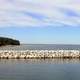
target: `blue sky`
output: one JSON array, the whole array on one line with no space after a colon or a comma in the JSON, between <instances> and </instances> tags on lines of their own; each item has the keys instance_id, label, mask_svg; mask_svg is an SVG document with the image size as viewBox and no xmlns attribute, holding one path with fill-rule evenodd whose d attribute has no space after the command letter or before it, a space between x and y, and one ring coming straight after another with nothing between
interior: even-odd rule
<instances>
[{"instance_id":1,"label":"blue sky","mask_svg":"<svg viewBox=\"0 0 80 80\"><path fill-rule=\"evenodd\" d=\"M80 0L0 0L0 36L14 38L14 39L18 39L22 42L21 43L43 44L80 44Z\"/></svg>"},{"instance_id":2,"label":"blue sky","mask_svg":"<svg viewBox=\"0 0 80 80\"><path fill-rule=\"evenodd\" d=\"M24 27L19 28L19 27L1 28L0 31L0 35L3 36L9 37L20 40L22 44L23 43L27 43L30 44L28 43L35 44L80 44L80 28L79 27L75 28L77 27L72 28L74 27L67 27L63 26L65 27L38 27L40 28L36 27L29 27L25 28L27 27L22 28Z\"/></svg>"}]
</instances>

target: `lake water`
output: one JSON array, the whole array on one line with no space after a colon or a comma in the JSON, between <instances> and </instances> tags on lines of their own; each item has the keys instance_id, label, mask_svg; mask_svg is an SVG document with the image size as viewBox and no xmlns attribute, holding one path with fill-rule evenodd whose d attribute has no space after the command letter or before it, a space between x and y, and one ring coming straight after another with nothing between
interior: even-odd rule
<instances>
[{"instance_id":1,"label":"lake water","mask_svg":"<svg viewBox=\"0 0 80 80\"><path fill-rule=\"evenodd\" d=\"M0 47L0 50L28 50L26 49L33 50L55 50L59 49L72 50L80 50L80 45L71 45L57 44L22 44L19 46L12 46Z\"/></svg>"},{"instance_id":2,"label":"lake water","mask_svg":"<svg viewBox=\"0 0 80 80\"><path fill-rule=\"evenodd\" d=\"M71 60L67 59L66 60L64 59L59 60L61 59L49 59L45 60L41 59L43 60L35 59L27 59L29 60L25 59L21 60L22 59L15 60L17 59L12 60L14 59L9 60L11 59L8 60L6 59L1 59L0 62L0 80L80 80L80 60L76 59Z\"/></svg>"}]
</instances>

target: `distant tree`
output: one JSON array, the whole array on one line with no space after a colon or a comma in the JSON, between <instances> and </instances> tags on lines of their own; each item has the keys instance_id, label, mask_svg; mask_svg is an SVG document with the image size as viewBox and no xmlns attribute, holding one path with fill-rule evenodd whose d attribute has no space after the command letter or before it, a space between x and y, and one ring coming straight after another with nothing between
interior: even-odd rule
<instances>
[{"instance_id":1,"label":"distant tree","mask_svg":"<svg viewBox=\"0 0 80 80\"><path fill-rule=\"evenodd\" d=\"M16 40L9 38L0 37L0 46L7 45L20 45L20 42L17 40Z\"/></svg>"}]
</instances>

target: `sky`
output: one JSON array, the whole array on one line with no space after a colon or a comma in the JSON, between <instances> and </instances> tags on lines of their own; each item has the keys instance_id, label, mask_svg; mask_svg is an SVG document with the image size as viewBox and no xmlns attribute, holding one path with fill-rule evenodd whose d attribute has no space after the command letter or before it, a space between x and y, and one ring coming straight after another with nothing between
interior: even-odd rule
<instances>
[{"instance_id":1,"label":"sky","mask_svg":"<svg viewBox=\"0 0 80 80\"><path fill-rule=\"evenodd\" d=\"M80 44L80 0L0 0L0 36L3 37L9 37L11 38L20 40L21 43L32 44Z\"/></svg>"}]
</instances>

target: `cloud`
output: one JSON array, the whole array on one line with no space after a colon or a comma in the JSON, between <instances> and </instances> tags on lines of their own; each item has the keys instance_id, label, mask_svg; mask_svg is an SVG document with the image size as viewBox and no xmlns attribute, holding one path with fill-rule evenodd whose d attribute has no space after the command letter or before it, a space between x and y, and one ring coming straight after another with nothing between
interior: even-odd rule
<instances>
[{"instance_id":1,"label":"cloud","mask_svg":"<svg viewBox=\"0 0 80 80\"><path fill-rule=\"evenodd\" d=\"M55 27L58 26L58 27L66 25L67 26L75 26L75 27L80 25L80 1L78 0L33 0L35 1L31 0L0 0L0 27L10 27L14 26L23 27L38 27L51 26Z\"/></svg>"}]
</instances>

